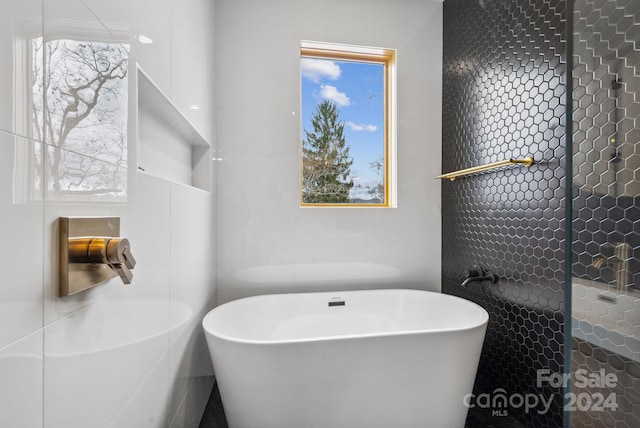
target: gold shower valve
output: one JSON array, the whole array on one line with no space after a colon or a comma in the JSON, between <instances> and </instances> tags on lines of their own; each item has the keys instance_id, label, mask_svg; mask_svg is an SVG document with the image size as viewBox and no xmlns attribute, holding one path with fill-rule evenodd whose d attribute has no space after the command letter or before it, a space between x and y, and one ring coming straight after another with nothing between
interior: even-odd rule
<instances>
[{"instance_id":1,"label":"gold shower valve","mask_svg":"<svg viewBox=\"0 0 640 428\"><path fill-rule=\"evenodd\" d=\"M133 277L132 269L136 266L136 261L131 252L131 247L128 239L119 237L120 229L120 219L116 217L60 217L58 222L59 230L59 295L63 297L72 295L107 281L115 276L119 276L125 284L131 284Z\"/></svg>"}]
</instances>

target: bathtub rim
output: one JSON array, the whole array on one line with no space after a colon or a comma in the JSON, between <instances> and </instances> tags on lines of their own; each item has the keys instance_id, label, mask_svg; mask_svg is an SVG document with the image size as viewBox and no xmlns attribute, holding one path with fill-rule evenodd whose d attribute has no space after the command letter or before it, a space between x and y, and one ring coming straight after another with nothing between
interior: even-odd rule
<instances>
[{"instance_id":1,"label":"bathtub rim","mask_svg":"<svg viewBox=\"0 0 640 428\"><path fill-rule=\"evenodd\" d=\"M214 308L207 313L201 323L206 336L211 336L231 343L264 346L338 341L381 337L401 337L415 335L452 333L470 331L480 328L484 329L488 326L489 316L488 311L480 305L470 300L461 297L440 292L418 289L404 289L385 288L381 289L340 290L339 293L393 291L401 292L406 291L441 295L475 307L481 310L482 319L467 326L454 328L424 329L416 329L399 331L357 334L334 336L321 336L309 338L283 339L261 340L240 338L208 329L207 324L217 309L225 305L240 301L284 295L301 295L326 294L337 293L334 291L327 291L274 293L261 295L250 296L227 302Z\"/></svg>"}]
</instances>

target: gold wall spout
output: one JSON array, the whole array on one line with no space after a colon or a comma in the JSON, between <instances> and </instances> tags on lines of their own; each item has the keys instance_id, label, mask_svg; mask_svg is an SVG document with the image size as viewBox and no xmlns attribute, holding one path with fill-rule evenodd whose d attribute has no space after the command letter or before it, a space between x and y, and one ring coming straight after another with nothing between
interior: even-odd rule
<instances>
[{"instance_id":1,"label":"gold wall spout","mask_svg":"<svg viewBox=\"0 0 640 428\"><path fill-rule=\"evenodd\" d=\"M89 237L69 238L68 251L68 259L69 263L74 263L105 264L111 267L121 278L125 284L130 284L133 277L131 270L135 267L136 261L130 251L130 245L128 239L117 237L95 237Z\"/></svg>"},{"instance_id":2,"label":"gold wall spout","mask_svg":"<svg viewBox=\"0 0 640 428\"><path fill-rule=\"evenodd\" d=\"M461 170L460 170L434 177L436 179L448 179L453 182L457 178L468 175L482 172L498 168L512 165L519 164L529 167L535 163L533 157L527 157L523 159L509 159L495 162L480 166L473 167Z\"/></svg>"}]
</instances>

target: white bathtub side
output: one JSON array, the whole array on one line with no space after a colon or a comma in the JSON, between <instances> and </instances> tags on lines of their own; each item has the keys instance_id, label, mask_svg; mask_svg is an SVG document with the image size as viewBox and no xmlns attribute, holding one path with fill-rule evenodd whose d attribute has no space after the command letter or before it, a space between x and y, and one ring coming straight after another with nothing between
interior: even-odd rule
<instances>
[{"instance_id":1,"label":"white bathtub side","mask_svg":"<svg viewBox=\"0 0 640 428\"><path fill-rule=\"evenodd\" d=\"M303 427L388 428L463 427L467 412L463 398L472 391L488 318L482 322L461 329L424 332L400 332L377 336L365 335L302 341L244 341L205 332L230 428L298 428ZM470 302L453 301L458 304L476 305Z\"/></svg>"},{"instance_id":2,"label":"white bathtub side","mask_svg":"<svg viewBox=\"0 0 640 428\"><path fill-rule=\"evenodd\" d=\"M487 324L474 329L455 332L389 336L266 345L231 342L208 335L208 342L228 422L231 428L258 428L343 427L347 428L430 427L463 427L467 411L463 399L472 389Z\"/></svg>"}]
</instances>

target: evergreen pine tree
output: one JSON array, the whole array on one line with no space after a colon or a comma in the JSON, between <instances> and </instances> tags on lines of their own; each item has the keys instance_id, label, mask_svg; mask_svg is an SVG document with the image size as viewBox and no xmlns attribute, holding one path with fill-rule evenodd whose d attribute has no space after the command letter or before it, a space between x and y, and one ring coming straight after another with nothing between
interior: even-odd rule
<instances>
[{"instance_id":1,"label":"evergreen pine tree","mask_svg":"<svg viewBox=\"0 0 640 428\"><path fill-rule=\"evenodd\" d=\"M339 120L339 111L335 103L329 100L325 100L317 105L311 120L313 131L304 130L306 138L303 142L302 195L303 203L349 203L349 190L353 187L353 182L350 176L350 170L353 160L349 154L349 148L343 134L345 123Z\"/></svg>"}]
</instances>

